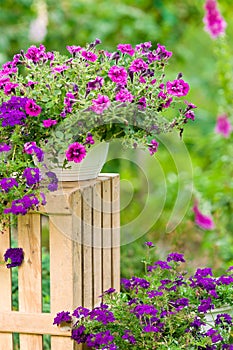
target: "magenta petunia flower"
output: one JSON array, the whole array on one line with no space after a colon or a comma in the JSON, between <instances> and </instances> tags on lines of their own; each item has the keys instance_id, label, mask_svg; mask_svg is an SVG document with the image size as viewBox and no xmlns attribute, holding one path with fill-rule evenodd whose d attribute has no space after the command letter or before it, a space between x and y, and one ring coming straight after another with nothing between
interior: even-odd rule
<instances>
[{"instance_id":1,"label":"magenta petunia flower","mask_svg":"<svg viewBox=\"0 0 233 350\"><path fill-rule=\"evenodd\" d=\"M34 100L28 100L25 105L25 110L28 115L33 116L37 116L41 113L41 109L42 110L40 106L35 103Z\"/></svg>"},{"instance_id":2,"label":"magenta petunia flower","mask_svg":"<svg viewBox=\"0 0 233 350\"><path fill-rule=\"evenodd\" d=\"M4 93L7 95L9 95L13 92L15 92L15 88L19 86L19 84L15 83L7 82L4 87Z\"/></svg>"},{"instance_id":3,"label":"magenta petunia flower","mask_svg":"<svg viewBox=\"0 0 233 350\"><path fill-rule=\"evenodd\" d=\"M82 47L81 46L77 46L74 45L70 46L66 46L66 49L72 54L74 54L81 51L82 49Z\"/></svg>"},{"instance_id":4,"label":"magenta petunia flower","mask_svg":"<svg viewBox=\"0 0 233 350\"><path fill-rule=\"evenodd\" d=\"M94 105L90 108L97 114L101 114L105 109L108 109L111 103L109 97L105 95L102 95L98 94L98 98L92 100L93 104Z\"/></svg>"},{"instance_id":5,"label":"magenta petunia flower","mask_svg":"<svg viewBox=\"0 0 233 350\"><path fill-rule=\"evenodd\" d=\"M52 126L57 124L57 120L47 119L48 120L43 120L43 126L46 128L48 128Z\"/></svg>"},{"instance_id":6,"label":"magenta petunia flower","mask_svg":"<svg viewBox=\"0 0 233 350\"><path fill-rule=\"evenodd\" d=\"M83 57L87 60L93 62L95 62L98 58L98 56L92 52L84 50L83 50L81 54L82 56Z\"/></svg>"},{"instance_id":7,"label":"magenta petunia flower","mask_svg":"<svg viewBox=\"0 0 233 350\"><path fill-rule=\"evenodd\" d=\"M116 66L112 66L109 71L108 74L109 78L114 82L120 85L126 85L127 81L127 72L125 68L124 67Z\"/></svg>"},{"instance_id":8,"label":"magenta petunia flower","mask_svg":"<svg viewBox=\"0 0 233 350\"><path fill-rule=\"evenodd\" d=\"M0 143L0 154L2 152L6 152L10 151L12 147L10 146L12 145L8 145L5 143Z\"/></svg>"},{"instance_id":9,"label":"magenta petunia flower","mask_svg":"<svg viewBox=\"0 0 233 350\"><path fill-rule=\"evenodd\" d=\"M223 114L218 116L217 121L215 128L215 132L221 134L223 137L228 138L230 135L232 131L232 127L230 122L226 114Z\"/></svg>"},{"instance_id":10,"label":"magenta petunia flower","mask_svg":"<svg viewBox=\"0 0 233 350\"><path fill-rule=\"evenodd\" d=\"M66 70L70 68L69 66L63 65L58 65L54 67L52 67L52 73L61 73Z\"/></svg>"},{"instance_id":11,"label":"magenta petunia flower","mask_svg":"<svg viewBox=\"0 0 233 350\"><path fill-rule=\"evenodd\" d=\"M193 210L195 214L195 223L200 227L206 230L210 230L214 229L215 226L213 221L211 217L206 215L203 215L198 208L197 203L195 203L194 207L193 205Z\"/></svg>"},{"instance_id":12,"label":"magenta petunia flower","mask_svg":"<svg viewBox=\"0 0 233 350\"><path fill-rule=\"evenodd\" d=\"M75 163L79 163L84 159L86 155L86 151L85 147L81 144L77 142L73 143L74 144L69 145L68 149L66 152L66 157L68 161L74 161Z\"/></svg>"},{"instance_id":13,"label":"magenta petunia flower","mask_svg":"<svg viewBox=\"0 0 233 350\"><path fill-rule=\"evenodd\" d=\"M125 102L133 102L131 101L135 98L134 97L127 89L121 89L116 95L115 99L118 101Z\"/></svg>"},{"instance_id":14,"label":"magenta petunia flower","mask_svg":"<svg viewBox=\"0 0 233 350\"><path fill-rule=\"evenodd\" d=\"M151 139L151 142L148 148L148 149L150 153L150 155L152 155L157 152L159 144L154 138L152 141Z\"/></svg>"},{"instance_id":15,"label":"magenta petunia flower","mask_svg":"<svg viewBox=\"0 0 233 350\"><path fill-rule=\"evenodd\" d=\"M143 59L139 58L137 59L135 59L131 64L129 68L130 71L135 72L140 72L146 70L148 67L148 65Z\"/></svg>"},{"instance_id":16,"label":"magenta petunia flower","mask_svg":"<svg viewBox=\"0 0 233 350\"><path fill-rule=\"evenodd\" d=\"M30 60L31 60L35 63L37 63L45 58L47 58L45 51L45 46L41 44L38 49L35 45L34 47L34 45L28 48L27 52L25 53L25 57Z\"/></svg>"},{"instance_id":17,"label":"magenta petunia flower","mask_svg":"<svg viewBox=\"0 0 233 350\"><path fill-rule=\"evenodd\" d=\"M216 0L206 0L205 6L204 7L206 12L203 21L205 25L205 31L207 31L213 39L225 34L226 23L219 10L218 9Z\"/></svg>"},{"instance_id":18,"label":"magenta petunia flower","mask_svg":"<svg viewBox=\"0 0 233 350\"><path fill-rule=\"evenodd\" d=\"M123 54L127 54L131 56L133 56L135 51L131 45L129 44L119 44L117 47L117 49L123 53Z\"/></svg>"},{"instance_id":19,"label":"magenta petunia flower","mask_svg":"<svg viewBox=\"0 0 233 350\"><path fill-rule=\"evenodd\" d=\"M184 81L185 80L180 79L176 79L173 81L168 81L166 85L167 91L168 94L173 95L178 97L185 96L188 94L189 90L189 84Z\"/></svg>"}]
</instances>

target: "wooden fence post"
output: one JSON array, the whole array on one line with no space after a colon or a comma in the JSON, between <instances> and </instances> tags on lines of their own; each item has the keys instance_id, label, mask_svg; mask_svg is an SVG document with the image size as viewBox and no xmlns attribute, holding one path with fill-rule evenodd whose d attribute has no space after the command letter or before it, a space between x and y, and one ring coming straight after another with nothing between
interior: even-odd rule
<instances>
[{"instance_id":1,"label":"wooden fence post","mask_svg":"<svg viewBox=\"0 0 233 350\"><path fill-rule=\"evenodd\" d=\"M58 311L71 311L78 306L92 307L100 301L98 297L106 289L113 287L119 291L120 285L120 238L119 205L119 176L115 174L102 174L96 180L84 181L73 183L60 183L59 190L49 195L47 204L40 213L31 213L18 219L18 245L23 247L25 254L25 259L19 270L19 311L12 311L11 302L11 273L6 267L1 267L0 274L1 295L0 302L0 349L13 350L12 333L20 333L20 350L32 349L37 350L43 350L42 334L51 334L51 350L71 350L84 349L83 345L77 345L71 340L69 331L63 331L53 324L53 319ZM41 281L42 277L41 250L41 215L49 215L50 265L50 313L42 313L42 296ZM0 237L0 250L1 256L10 245L10 235L8 231Z\"/></svg>"}]
</instances>

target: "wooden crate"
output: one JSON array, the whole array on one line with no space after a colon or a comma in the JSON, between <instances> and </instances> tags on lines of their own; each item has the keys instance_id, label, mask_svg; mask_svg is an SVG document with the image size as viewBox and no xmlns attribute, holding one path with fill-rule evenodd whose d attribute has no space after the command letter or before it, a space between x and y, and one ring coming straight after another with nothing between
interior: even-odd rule
<instances>
[{"instance_id":1,"label":"wooden crate","mask_svg":"<svg viewBox=\"0 0 233 350\"><path fill-rule=\"evenodd\" d=\"M19 333L20 343L20 350L43 350L42 334L51 334L51 350L63 350L84 349L83 345L77 345L71 340L69 331L63 331L53 324L53 319L57 312L63 311L71 311L78 306L92 307L101 301L98 297L105 290L112 287L119 291L120 281L120 254L119 189L119 176L114 174L102 174L96 180L84 181L73 183L61 183L58 191L49 195L47 205L39 212L34 212L18 218L18 246L23 247L25 254L24 261L18 270L18 285L19 311L12 311L11 297L12 293L11 270L0 266L0 286L1 290L0 305L0 350L14 350L12 333ZM42 248L41 239L41 217L46 214L49 219L50 261L50 313L42 313L42 275L41 252ZM11 239L9 230L0 236L0 253L2 257L6 249L10 247Z\"/></svg>"}]
</instances>

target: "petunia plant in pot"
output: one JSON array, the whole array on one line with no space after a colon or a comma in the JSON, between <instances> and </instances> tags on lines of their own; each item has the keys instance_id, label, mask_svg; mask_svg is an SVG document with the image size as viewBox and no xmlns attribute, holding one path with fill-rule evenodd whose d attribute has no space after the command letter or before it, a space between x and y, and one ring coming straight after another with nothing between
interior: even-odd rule
<instances>
[{"instance_id":1,"label":"petunia plant in pot","mask_svg":"<svg viewBox=\"0 0 233 350\"><path fill-rule=\"evenodd\" d=\"M232 319L233 307L232 291L233 285L233 267L230 267L226 273L218 277L214 276L211 268L198 268L194 274L190 276L180 265L186 263L183 254L175 253L168 254L165 260L158 260L152 263L149 253L143 261L145 265L145 275L138 277L134 276L129 279L122 279L122 292L117 292L111 288L103 293L100 297L100 303L92 309L88 309L81 306L77 307L72 313L70 310L58 312L53 322L61 327L70 325L72 332L71 338L79 344L84 342L92 349L145 349L149 350L156 349L170 349L174 350L185 349L233 349ZM153 248L152 242L146 242L147 248L150 252ZM219 310L215 316L214 312Z\"/></svg>"},{"instance_id":2,"label":"petunia plant in pot","mask_svg":"<svg viewBox=\"0 0 233 350\"><path fill-rule=\"evenodd\" d=\"M44 203L46 190L56 190L58 180L45 161L45 152L49 151L49 159L64 169L69 168L72 163L82 163L96 142L107 142L116 138L121 138L123 144L136 148L143 145L153 155L158 149L158 134L170 132L175 128L181 135L186 122L195 118L193 110L196 106L185 99L189 91L189 84L183 80L181 73L174 73L173 81L165 78L165 70L172 53L159 43L154 49L150 41L133 46L129 44L119 44L114 53L97 48L101 41L97 39L85 47L75 46L67 46L68 54L64 55L57 52L47 52L44 46L32 46L13 57L12 61L3 64L0 73L0 214L4 217L10 214L24 214Z\"/></svg>"}]
</instances>

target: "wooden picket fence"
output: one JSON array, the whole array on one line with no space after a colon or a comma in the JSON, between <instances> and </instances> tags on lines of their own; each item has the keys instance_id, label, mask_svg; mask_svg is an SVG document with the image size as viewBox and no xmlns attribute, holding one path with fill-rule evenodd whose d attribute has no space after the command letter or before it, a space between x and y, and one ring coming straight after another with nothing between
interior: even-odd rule
<instances>
[{"instance_id":1,"label":"wooden picket fence","mask_svg":"<svg viewBox=\"0 0 233 350\"><path fill-rule=\"evenodd\" d=\"M70 331L65 331L53 324L53 320L58 311L71 311L79 305L91 307L99 303L102 292L111 287L119 291L120 278L119 181L119 176L115 174L103 174L97 178L99 179L74 183L61 183L58 191L50 194L47 205L39 212L34 212L18 218L18 226L17 230L18 246L24 249L24 262L18 269L18 297L19 311L12 311L12 287L11 270L0 266L0 350L14 350L13 333L18 333L20 350L43 350L43 335L48 333L51 337L51 350L63 350L84 349L86 346L75 344L70 337ZM43 215L48 215L49 224L50 258L50 313L42 312L42 248L41 235L42 227L41 223ZM0 236L0 257L11 244L10 229Z\"/></svg>"}]
</instances>

